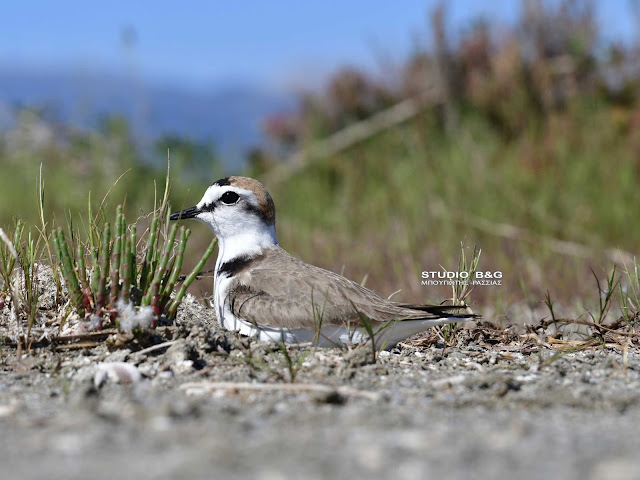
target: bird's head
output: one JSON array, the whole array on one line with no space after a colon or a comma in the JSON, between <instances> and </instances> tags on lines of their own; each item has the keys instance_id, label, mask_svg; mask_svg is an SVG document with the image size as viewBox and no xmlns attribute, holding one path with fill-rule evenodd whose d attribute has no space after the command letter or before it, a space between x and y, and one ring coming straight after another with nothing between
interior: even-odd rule
<instances>
[{"instance_id":1,"label":"bird's head","mask_svg":"<svg viewBox=\"0 0 640 480\"><path fill-rule=\"evenodd\" d=\"M246 177L233 176L221 179L212 184L206 191L200 202L196 206L171 214L170 219L174 220L194 218L208 225L216 236L221 242L237 237L255 237L260 243L264 243L266 238L271 238L274 244L277 243L275 232L275 205L269 193L263 184L254 179Z\"/></svg>"}]
</instances>

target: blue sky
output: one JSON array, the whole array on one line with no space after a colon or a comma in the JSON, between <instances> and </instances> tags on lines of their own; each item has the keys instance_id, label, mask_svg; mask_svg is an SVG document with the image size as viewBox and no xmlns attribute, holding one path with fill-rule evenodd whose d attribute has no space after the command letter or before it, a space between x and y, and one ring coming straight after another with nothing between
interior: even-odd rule
<instances>
[{"instance_id":1,"label":"blue sky","mask_svg":"<svg viewBox=\"0 0 640 480\"><path fill-rule=\"evenodd\" d=\"M88 69L123 74L133 70L143 79L161 83L180 84L195 88L209 88L224 82L243 81L281 87L314 85L336 68L347 63L376 68L378 58L400 59L411 50L413 41L429 42L427 13L437 4L437 0L323 0L259 0L127 1L94 2L75 0L38 1L28 0L4 0L0 6L0 68L24 67L42 69ZM448 3L448 22L456 31L464 28L480 15L506 25L518 17L521 0L453 0ZM630 12L628 0L597 1L597 9L605 40L622 39L628 42L636 38L637 21ZM137 38L133 48L124 48L121 32L133 28Z\"/></svg>"}]
</instances>

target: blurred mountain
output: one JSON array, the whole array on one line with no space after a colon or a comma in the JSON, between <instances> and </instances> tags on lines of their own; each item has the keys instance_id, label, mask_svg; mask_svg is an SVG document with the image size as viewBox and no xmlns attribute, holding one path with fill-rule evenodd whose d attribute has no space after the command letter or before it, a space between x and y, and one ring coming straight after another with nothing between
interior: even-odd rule
<instances>
[{"instance_id":1,"label":"blurred mountain","mask_svg":"<svg viewBox=\"0 0 640 480\"><path fill-rule=\"evenodd\" d=\"M248 149L261 144L265 140L259 124L267 115L295 109L295 100L293 96L246 83L238 82L215 86L205 91L139 81L135 79L96 72L42 71L22 69L0 68L0 129L12 125L14 114L22 107L35 107L43 109L49 118L80 128L95 128L106 115L121 115L128 119L140 144L148 144L163 136L174 135L214 145L224 163L231 169L240 165Z\"/></svg>"}]
</instances>

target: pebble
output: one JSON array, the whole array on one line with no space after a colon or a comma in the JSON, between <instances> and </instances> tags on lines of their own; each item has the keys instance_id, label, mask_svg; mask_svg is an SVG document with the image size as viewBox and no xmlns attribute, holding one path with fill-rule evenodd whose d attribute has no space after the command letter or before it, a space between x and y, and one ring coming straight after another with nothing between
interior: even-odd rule
<instances>
[{"instance_id":1,"label":"pebble","mask_svg":"<svg viewBox=\"0 0 640 480\"><path fill-rule=\"evenodd\" d=\"M99 388L108 381L125 384L137 383L141 380L142 376L139 370L134 365L124 362L109 362L105 363L98 363L94 377L94 387Z\"/></svg>"}]
</instances>

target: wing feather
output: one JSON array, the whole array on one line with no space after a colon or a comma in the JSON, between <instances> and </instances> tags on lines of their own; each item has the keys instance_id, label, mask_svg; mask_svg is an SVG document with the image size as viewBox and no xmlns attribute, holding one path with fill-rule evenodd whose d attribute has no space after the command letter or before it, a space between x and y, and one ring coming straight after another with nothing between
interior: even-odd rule
<instances>
[{"instance_id":1,"label":"wing feather","mask_svg":"<svg viewBox=\"0 0 640 480\"><path fill-rule=\"evenodd\" d=\"M375 327L388 321L411 319L433 319L451 315L450 307L396 304L380 297L374 292L342 276L298 260L279 247L275 247L269 254L255 259L248 268L238 274L231 283L226 301L234 315L257 325L282 328L315 328L320 321L323 326L349 324L355 326L362 326L361 314L369 319Z\"/></svg>"}]
</instances>

